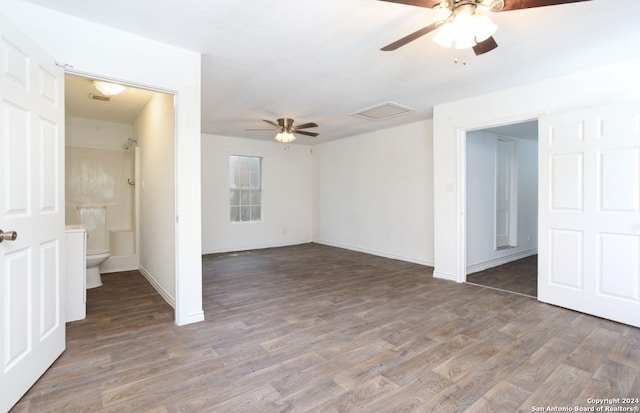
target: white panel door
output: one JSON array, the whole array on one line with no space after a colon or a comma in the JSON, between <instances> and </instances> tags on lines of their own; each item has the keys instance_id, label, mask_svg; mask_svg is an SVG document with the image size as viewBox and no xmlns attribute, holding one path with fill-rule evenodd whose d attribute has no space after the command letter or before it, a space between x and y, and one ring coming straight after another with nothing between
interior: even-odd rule
<instances>
[{"instance_id":1,"label":"white panel door","mask_svg":"<svg viewBox=\"0 0 640 413\"><path fill-rule=\"evenodd\" d=\"M635 326L640 326L640 101L632 101L547 116L540 119L540 198L538 299L542 301Z\"/></svg>"},{"instance_id":2,"label":"white panel door","mask_svg":"<svg viewBox=\"0 0 640 413\"><path fill-rule=\"evenodd\" d=\"M517 243L517 179L516 142L512 140L504 138L497 138L495 145L495 234L494 238L495 242L494 246L496 250L508 247L515 247Z\"/></svg>"},{"instance_id":3,"label":"white panel door","mask_svg":"<svg viewBox=\"0 0 640 413\"><path fill-rule=\"evenodd\" d=\"M0 245L0 412L9 410L65 349L64 278L64 204L63 167L64 157L64 84L63 71L33 43L0 17L0 229L6 232L17 231L17 237L15 241L4 240Z\"/></svg>"}]
</instances>

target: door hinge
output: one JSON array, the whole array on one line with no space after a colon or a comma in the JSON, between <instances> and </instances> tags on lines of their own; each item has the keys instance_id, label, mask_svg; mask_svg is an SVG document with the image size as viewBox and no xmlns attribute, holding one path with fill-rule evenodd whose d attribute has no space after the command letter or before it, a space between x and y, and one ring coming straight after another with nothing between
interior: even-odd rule
<instances>
[{"instance_id":1,"label":"door hinge","mask_svg":"<svg viewBox=\"0 0 640 413\"><path fill-rule=\"evenodd\" d=\"M63 68L64 69L73 69L73 66L65 63L61 63L57 61L55 61L55 65L56 65Z\"/></svg>"}]
</instances>

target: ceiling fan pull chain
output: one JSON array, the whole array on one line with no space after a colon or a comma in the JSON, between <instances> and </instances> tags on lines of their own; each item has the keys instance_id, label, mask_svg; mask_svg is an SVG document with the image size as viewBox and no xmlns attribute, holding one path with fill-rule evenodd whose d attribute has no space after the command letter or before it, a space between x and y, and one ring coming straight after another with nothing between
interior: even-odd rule
<instances>
[{"instance_id":1,"label":"ceiling fan pull chain","mask_svg":"<svg viewBox=\"0 0 640 413\"><path fill-rule=\"evenodd\" d=\"M466 57L462 57L462 65L465 65L465 67L467 63L466 62ZM459 61L458 57L455 57L454 59L454 63L457 64L459 63Z\"/></svg>"}]
</instances>

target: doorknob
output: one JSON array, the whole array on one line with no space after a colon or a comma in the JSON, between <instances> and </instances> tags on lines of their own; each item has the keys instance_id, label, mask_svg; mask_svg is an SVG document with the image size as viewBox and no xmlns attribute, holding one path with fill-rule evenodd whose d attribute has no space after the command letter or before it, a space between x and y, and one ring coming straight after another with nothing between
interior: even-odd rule
<instances>
[{"instance_id":1,"label":"doorknob","mask_svg":"<svg viewBox=\"0 0 640 413\"><path fill-rule=\"evenodd\" d=\"M0 230L0 243L6 240L7 241L13 241L17 239L17 232L13 231L3 232L5 231Z\"/></svg>"}]
</instances>

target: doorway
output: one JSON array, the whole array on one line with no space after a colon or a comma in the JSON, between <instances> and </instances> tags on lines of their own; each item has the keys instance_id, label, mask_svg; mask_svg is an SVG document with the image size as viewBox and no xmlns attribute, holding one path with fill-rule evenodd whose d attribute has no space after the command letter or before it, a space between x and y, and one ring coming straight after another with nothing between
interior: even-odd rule
<instances>
[{"instance_id":1,"label":"doorway","mask_svg":"<svg viewBox=\"0 0 640 413\"><path fill-rule=\"evenodd\" d=\"M175 228L166 224L175 222L175 118L174 95L127 85L121 93L113 94L97 89L97 79L66 73L65 78L65 105L66 115L65 148L66 224L79 224L80 211L87 208L105 210L100 240L112 254L100 267L100 272L108 278L108 273L132 270L139 270L171 306L175 307L175 244L160 241L164 236L174 240ZM162 228L162 237L158 233L158 228Z\"/></svg>"},{"instance_id":2,"label":"doorway","mask_svg":"<svg viewBox=\"0 0 640 413\"><path fill-rule=\"evenodd\" d=\"M512 292L533 297L537 297L538 163L538 120L467 131L465 160L466 180L465 192L466 264L466 282L490 288Z\"/></svg>"}]
</instances>

